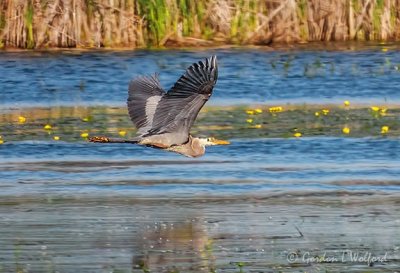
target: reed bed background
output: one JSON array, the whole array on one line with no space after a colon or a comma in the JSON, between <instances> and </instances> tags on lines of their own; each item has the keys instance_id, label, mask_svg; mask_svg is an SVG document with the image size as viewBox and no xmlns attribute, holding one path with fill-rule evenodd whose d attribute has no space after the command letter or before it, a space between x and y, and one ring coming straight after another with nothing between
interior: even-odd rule
<instances>
[{"instance_id":1,"label":"reed bed background","mask_svg":"<svg viewBox=\"0 0 400 273\"><path fill-rule=\"evenodd\" d=\"M45 48L60 47L64 48L119 47L163 47L186 46L203 46L229 44L241 44L268 45L272 43L288 43L314 41L327 41L368 40L383 41L400 39L400 0L219 0L40 0L0 0L0 48Z\"/></svg>"}]
</instances>

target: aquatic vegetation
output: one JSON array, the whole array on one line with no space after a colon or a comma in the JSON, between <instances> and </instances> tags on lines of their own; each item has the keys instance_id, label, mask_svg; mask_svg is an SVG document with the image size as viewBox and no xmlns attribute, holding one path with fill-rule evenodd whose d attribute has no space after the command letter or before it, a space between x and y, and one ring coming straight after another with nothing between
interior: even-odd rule
<instances>
[{"instance_id":1,"label":"aquatic vegetation","mask_svg":"<svg viewBox=\"0 0 400 273\"><path fill-rule=\"evenodd\" d=\"M252 109L246 110L246 112L248 115L252 115L259 114L263 113L263 110L259 108L255 108L257 109Z\"/></svg>"},{"instance_id":2,"label":"aquatic vegetation","mask_svg":"<svg viewBox=\"0 0 400 273\"><path fill-rule=\"evenodd\" d=\"M345 128L344 126L342 130L343 134L349 134L351 131L349 127L345 126Z\"/></svg>"},{"instance_id":3,"label":"aquatic vegetation","mask_svg":"<svg viewBox=\"0 0 400 273\"><path fill-rule=\"evenodd\" d=\"M328 109L322 109L323 116L324 114L325 116L329 114L330 112L330 110Z\"/></svg>"},{"instance_id":4,"label":"aquatic vegetation","mask_svg":"<svg viewBox=\"0 0 400 273\"><path fill-rule=\"evenodd\" d=\"M244 272L243 269L246 264L245 262L236 262L236 265L239 269L239 273L243 273Z\"/></svg>"},{"instance_id":5,"label":"aquatic vegetation","mask_svg":"<svg viewBox=\"0 0 400 273\"><path fill-rule=\"evenodd\" d=\"M296 132L292 135L297 138L298 138L302 136L302 133L298 132Z\"/></svg>"},{"instance_id":6,"label":"aquatic vegetation","mask_svg":"<svg viewBox=\"0 0 400 273\"><path fill-rule=\"evenodd\" d=\"M26 122L26 118L23 116L19 116L18 118L18 122L21 124L25 123Z\"/></svg>"},{"instance_id":7,"label":"aquatic vegetation","mask_svg":"<svg viewBox=\"0 0 400 273\"><path fill-rule=\"evenodd\" d=\"M389 132L389 126L382 126L381 129L381 134L385 134Z\"/></svg>"},{"instance_id":8,"label":"aquatic vegetation","mask_svg":"<svg viewBox=\"0 0 400 273\"><path fill-rule=\"evenodd\" d=\"M269 110L270 113L278 113L283 111L283 107L279 106L274 106L276 107L270 107Z\"/></svg>"},{"instance_id":9,"label":"aquatic vegetation","mask_svg":"<svg viewBox=\"0 0 400 273\"><path fill-rule=\"evenodd\" d=\"M46 130L51 130L52 128L53 127L49 124L46 124L43 128Z\"/></svg>"},{"instance_id":10,"label":"aquatic vegetation","mask_svg":"<svg viewBox=\"0 0 400 273\"><path fill-rule=\"evenodd\" d=\"M372 110L372 115L376 118L378 118L386 116L387 114L388 109L385 107L373 106L371 107L370 108L371 112Z\"/></svg>"},{"instance_id":11,"label":"aquatic vegetation","mask_svg":"<svg viewBox=\"0 0 400 273\"><path fill-rule=\"evenodd\" d=\"M377 106L372 106L371 109L373 112L377 112L380 111L381 108Z\"/></svg>"},{"instance_id":12,"label":"aquatic vegetation","mask_svg":"<svg viewBox=\"0 0 400 273\"><path fill-rule=\"evenodd\" d=\"M25 47L28 49L32 49L35 47L35 43L33 29L34 11L33 7L33 3L30 1L29 0L26 7L25 16L26 34L26 43Z\"/></svg>"},{"instance_id":13,"label":"aquatic vegetation","mask_svg":"<svg viewBox=\"0 0 400 273\"><path fill-rule=\"evenodd\" d=\"M254 110L246 110L246 113L249 115L254 115L255 114Z\"/></svg>"},{"instance_id":14,"label":"aquatic vegetation","mask_svg":"<svg viewBox=\"0 0 400 273\"><path fill-rule=\"evenodd\" d=\"M380 114L381 116L385 116L387 113L387 108L381 108L380 110Z\"/></svg>"},{"instance_id":15,"label":"aquatic vegetation","mask_svg":"<svg viewBox=\"0 0 400 273\"><path fill-rule=\"evenodd\" d=\"M238 1L225 0L215 1L202 0L198 1L178 0L120 0L116 1L100 0L53 1L43 1L29 0L25 1L7 0L0 7L0 48L7 47L28 48L69 47L126 47L205 46L217 44L245 44L268 45L275 42L282 43L314 41L383 40L398 40L400 36L400 14L397 10L398 2L377 0L371 1L334 1L330 3L318 0L304 1L258 1L254 0ZM282 65L285 71L289 70L291 58ZM316 62L313 69L317 69L325 64ZM389 47L383 46L380 51L387 52ZM84 84L79 89L84 90Z\"/></svg>"},{"instance_id":16,"label":"aquatic vegetation","mask_svg":"<svg viewBox=\"0 0 400 273\"><path fill-rule=\"evenodd\" d=\"M260 124L256 124L250 127L253 128L258 129L262 128L262 125Z\"/></svg>"},{"instance_id":17,"label":"aquatic vegetation","mask_svg":"<svg viewBox=\"0 0 400 273\"><path fill-rule=\"evenodd\" d=\"M285 105L285 110L277 114L268 110L277 106L262 106L257 109L269 109L257 114L254 108L239 106L210 106L200 113L198 119L193 128L193 134L204 136L211 136L221 139L226 139L245 136L246 138L261 137L292 137L297 131L292 128L301 128L301 136L339 136L347 135L343 129L348 127L352 137L379 136L386 134L390 131L390 137L400 137L400 106L390 106L390 114L382 115L381 110L389 108L381 105L376 113L368 106L354 105L350 108L344 107L340 104L327 106L315 105ZM114 107L110 108L102 106L100 107L79 107L75 108L63 107L58 111L54 111L54 108L36 108L18 109L13 112L0 113L0 130L2 137L8 141L21 140L36 140L53 139L55 135L64 141L76 141L88 138L89 134L98 135L106 135L129 138L134 136L136 132L128 116L124 107ZM14 123L18 116L35 117L33 121L24 123L24 127ZM82 116L92 117L97 122L93 123L82 122ZM329 109L329 115L324 115L321 109ZM245 109L254 111L254 115L248 115Z\"/></svg>"}]
</instances>

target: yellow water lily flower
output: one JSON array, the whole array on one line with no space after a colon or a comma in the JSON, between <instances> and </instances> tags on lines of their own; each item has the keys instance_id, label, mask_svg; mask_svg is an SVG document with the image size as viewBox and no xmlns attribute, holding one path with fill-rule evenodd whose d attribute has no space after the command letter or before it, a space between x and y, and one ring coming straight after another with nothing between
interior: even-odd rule
<instances>
[{"instance_id":1,"label":"yellow water lily flower","mask_svg":"<svg viewBox=\"0 0 400 273\"><path fill-rule=\"evenodd\" d=\"M82 121L87 122L89 121L89 118L87 117L83 118L82 117Z\"/></svg>"},{"instance_id":2,"label":"yellow water lily flower","mask_svg":"<svg viewBox=\"0 0 400 273\"><path fill-rule=\"evenodd\" d=\"M126 135L126 131L122 130L118 132L120 136L124 137Z\"/></svg>"},{"instance_id":3,"label":"yellow water lily flower","mask_svg":"<svg viewBox=\"0 0 400 273\"><path fill-rule=\"evenodd\" d=\"M52 138L56 141L60 140L60 137L59 136L55 136Z\"/></svg>"},{"instance_id":4,"label":"yellow water lily flower","mask_svg":"<svg viewBox=\"0 0 400 273\"><path fill-rule=\"evenodd\" d=\"M376 106L372 106L371 109L372 111L376 112L380 111L380 107Z\"/></svg>"},{"instance_id":5,"label":"yellow water lily flower","mask_svg":"<svg viewBox=\"0 0 400 273\"><path fill-rule=\"evenodd\" d=\"M49 124L46 124L44 127L45 130L51 130L52 128L53 127Z\"/></svg>"},{"instance_id":6,"label":"yellow water lily flower","mask_svg":"<svg viewBox=\"0 0 400 273\"><path fill-rule=\"evenodd\" d=\"M328 115L330 111L329 109L322 109L322 112L324 115Z\"/></svg>"},{"instance_id":7,"label":"yellow water lily flower","mask_svg":"<svg viewBox=\"0 0 400 273\"><path fill-rule=\"evenodd\" d=\"M26 122L26 118L23 116L19 116L18 118L18 122L21 124L25 123Z\"/></svg>"},{"instance_id":8,"label":"yellow water lily flower","mask_svg":"<svg viewBox=\"0 0 400 273\"><path fill-rule=\"evenodd\" d=\"M254 111L252 110L246 110L246 113L249 115L254 115Z\"/></svg>"},{"instance_id":9,"label":"yellow water lily flower","mask_svg":"<svg viewBox=\"0 0 400 273\"><path fill-rule=\"evenodd\" d=\"M89 135L90 134L86 132L82 132L84 133L81 133L81 137L83 138L87 138Z\"/></svg>"},{"instance_id":10,"label":"yellow water lily flower","mask_svg":"<svg viewBox=\"0 0 400 273\"><path fill-rule=\"evenodd\" d=\"M283 110L284 109L280 106L275 106L277 107L271 107L269 108L269 112L273 113L282 112Z\"/></svg>"},{"instance_id":11,"label":"yellow water lily flower","mask_svg":"<svg viewBox=\"0 0 400 273\"><path fill-rule=\"evenodd\" d=\"M300 132L296 132L296 134L295 132L293 136L298 138L299 137L303 136L302 135Z\"/></svg>"},{"instance_id":12,"label":"yellow water lily flower","mask_svg":"<svg viewBox=\"0 0 400 273\"><path fill-rule=\"evenodd\" d=\"M380 115L382 116L386 116L387 114L387 108L381 108L379 112Z\"/></svg>"},{"instance_id":13,"label":"yellow water lily flower","mask_svg":"<svg viewBox=\"0 0 400 273\"><path fill-rule=\"evenodd\" d=\"M3 144L4 142L4 140L2 139L0 139L0 144Z\"/></svg>"},{"instance_id":14,"label":"yellow water lily flower","mask_svg":"<svg viewBox=\"0 0 400 273\"><path fill-rule=\"evenodd\" d=\"M320 113L319 112L315 112L314 114L316 117L320 116Z\"/></svg>"},{"instance_id":15,"label":"yellow water lily flower","mask_svg":"<svg viewBox=\"0 0 400 273\"><path fill-rule=\"evenodd\" d=\"M259 114L263 112L263 110L259 108L255 109L254 111Z\"/></svg>"},{"instance_id":16,"label":"yellow water lily flower","mask_svg":"<svg viewBox=\"0 0 400 273\"><path fill-rule=\"evenodd\" d=\"M257 129L263 128L262 127L262 125L261 124L257 124L251 127Z\"/></svg>"},{"instance_id":17,"label":"yellow water lily flower","mask_svg":"<svg viewBox=\"0 0 400 273\"><path fill-rule=\"evenodd\" d=\"M381 129L381 133L384 134L388 133L389 129L390 129L389 126L382 126Z\"/></svg>"},{"instance_id":18,"label":"yellow water lily flower","mask_svg":"<svg viewBox=\"0 0 400 273\"><path fill-rule=\"evenodd\" d=\"M345 134L349 134L351 130L350 129L349 127L345 126L342 130L343 133Z\"/></svg>"},{"instance_id":19,"label":"yellow water lily flower","mask_svg":"<svg viewBox=\"0 0 400 273\"><path fill-rule=\"evenodd\" d=\"M387 52L388 50L388 48L382 48L381 51L383 52Z\"/></svg>"},{"instance_id":20,"label":"yellow water lily flower","mask_svg":"<svg viewBox=\"0 0 400 273\"><path fill-rule=\"evenodd\" d=\"M344 102L344 106L350 106L350 101L346 100Z\"/></svg>"},{"instance_id":21,"label":"yellow water lily flower","mask_svg":"<svg viewBox=\"0 0 400 273\"><path fill-rule=\"evenodd\" d=\"M252 123L253 121L253 119L247 119L246 122L248 123Z\"/></svg>"}]
</instances>

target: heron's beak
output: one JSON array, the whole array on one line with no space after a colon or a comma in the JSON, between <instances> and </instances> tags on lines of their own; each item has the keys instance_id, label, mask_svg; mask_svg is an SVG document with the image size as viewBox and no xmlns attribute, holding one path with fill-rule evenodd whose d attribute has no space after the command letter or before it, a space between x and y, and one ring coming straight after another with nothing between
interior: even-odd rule
<instances>
[{"instance_id":1,"label":"heron's beak","mask_svg":"<svg viewBox=\"0 0 400 273\"><path fill-rule=\"evenodd\" d=\"M223 145L229 145L230 143L230 142L226 140L222 140L216 139L212 137L208 137L210 138L199 138L199 142L203 145L206 146Z\"/></svg>"},{"instance_id":2,"label":"heron's beak","mask_svg":"<svg viewBox=\"0 0 400 273\"><path fill-rule=\"evenodd\" d=\"M229 141L225 140L214 139L210 141L214 144L212 145L229 145L230 143Z\"/></svg>"}]
</instances>

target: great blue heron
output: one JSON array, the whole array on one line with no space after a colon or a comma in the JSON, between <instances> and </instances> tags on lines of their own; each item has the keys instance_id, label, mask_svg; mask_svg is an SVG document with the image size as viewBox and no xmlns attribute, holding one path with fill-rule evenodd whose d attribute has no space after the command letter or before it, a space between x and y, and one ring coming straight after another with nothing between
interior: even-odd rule
<instances>
[{"instance_id":1,"label":"great blue heron","mask_svg":"<svg viewBox=\"0 0 400 273\"><path fill-rule=\"evenodd\" d=\"M227 141L217 140L213 138L197 138L190 135L190 130L200 110L210 97L217 80L218 75L217 60L216 55L191 65L167 93L163 90L156 75L139 77L131 81L129 85L129 93L127 104L130 117L138 130L138 136L131 140L119 139L114 139L106 137L94 137L90 138L90 142L113 143L130 143L144 145L167 150L182 154L189 157L197 157L202 156L205 152L205 146L212 145L219 145L230 144Z\"/></svg>"}]
</instances>

